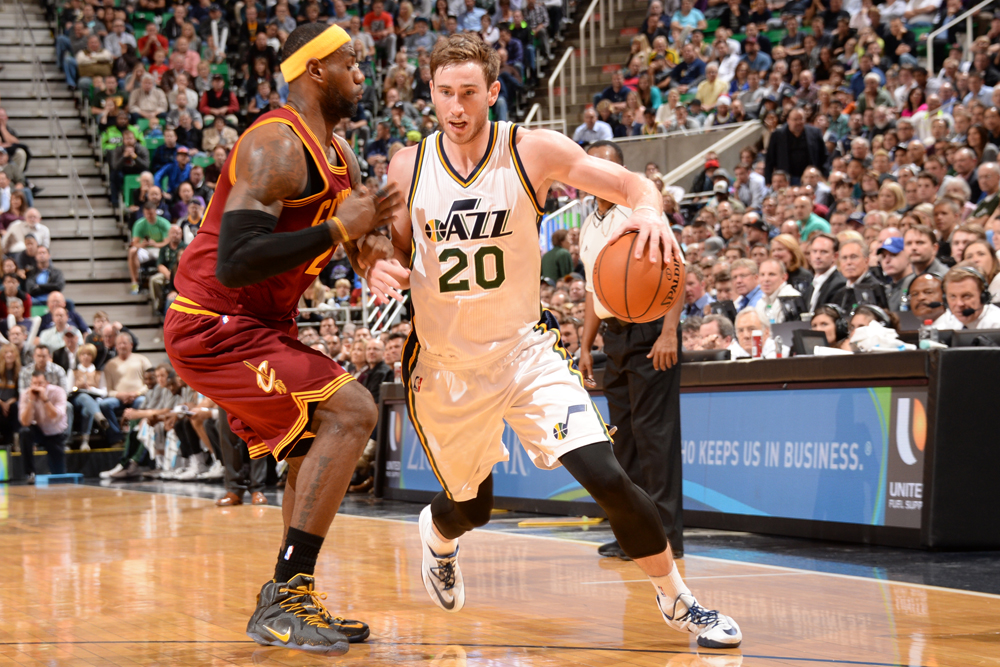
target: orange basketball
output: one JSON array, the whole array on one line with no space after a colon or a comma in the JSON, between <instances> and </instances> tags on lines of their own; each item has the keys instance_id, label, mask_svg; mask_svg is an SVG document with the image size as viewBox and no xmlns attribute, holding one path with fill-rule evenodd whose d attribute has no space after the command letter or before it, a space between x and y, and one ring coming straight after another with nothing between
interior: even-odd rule
<instances>
[{"instance_id":1,"label":"orange basketball","mask_svg":"<svg viewBox=\"0 0 1000 667\"><path fill-rule=\"evenodd\" d=\"M685 276L684 265L672 258L658 266L651 263L648 258L648 247L639 261L634 256L638 232L631 232L624 235L614 243L604 247L598 256L594 268L593 283L595 294L603 306L620 320L638 323L654 321L664 316L682 295Z\"/></svg>"}]
</instances>

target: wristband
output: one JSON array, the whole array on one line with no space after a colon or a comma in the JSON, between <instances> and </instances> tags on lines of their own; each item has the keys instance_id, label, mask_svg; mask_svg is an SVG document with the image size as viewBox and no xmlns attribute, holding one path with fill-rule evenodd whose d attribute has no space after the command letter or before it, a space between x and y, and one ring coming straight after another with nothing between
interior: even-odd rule
<instances>
[{"instance_id":1,"label":"wristband","mask_svg":"<svg viewBox=\"0 0 1000 667\"><path fill-rule=\"evenodd\" d=\"M336 215L331 218L333 220L342 236L342 242L346 243L349 239L349 235L345 227L342 222Z\"/></svg>"},{"instance_id":2,"label":"wristband","mask_svg":"<svg viewBox=\"0 0 1000 667\"><path fill-rule=\"evenodd\" d=\"M633 213L637 212L641 210L648 210L652 212L657 215L659 215L663 212L656 210L653 206L649 205L642 205L633 209Z\"/></svg>"}]
</instances>

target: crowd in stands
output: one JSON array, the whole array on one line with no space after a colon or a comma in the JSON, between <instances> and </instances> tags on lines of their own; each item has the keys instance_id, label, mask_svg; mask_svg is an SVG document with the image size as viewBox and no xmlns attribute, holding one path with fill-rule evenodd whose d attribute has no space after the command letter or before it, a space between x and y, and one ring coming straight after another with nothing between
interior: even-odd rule
<instances>
[{"instance_id":1,"label":"crowd in stands","mask_svg":"<svg viewBox=\"0 0 1000 667\"><path fill-rule=\"evenodd\" d=\"M99 134L100 147L110 172L110 196L116 207L120 204L133 235L128 255L133 294L145 290L150 277L164 276L151 291L154 306L161 314L170 301L176 252L161 261L162 249L171 243L170 226L181 227L180 250L190 241L213 194L221 168L240 135L261 114L285 105L288 89L279 69L283 45L290 32L303 23L337 24L349 32L366 83L365 95L354 117L343 121L336 131L353 145L366 180L384 183L388 160L399 147L413 144L437 129L429 86L429 56L438 39L458 31L475 31L499 51L503 64L500 77L502 92L492 114L501 121L511 116L529 94L541 66L552 57L552 48L573 5L567 0L422 0L378 0L368 3L348 3L341 0L274 1L265 3L139 0L111 4L88 0L65 0L55 18L62 31L56 36L56 56L68 86L80 91Z\"/></svg>"},{"instance_id":2,"label":"crowd in stands","mask_svg":"<svg viewBox=\"0 0 1000 667\"><path fill-rule=\"evenodd\" d=\"M609 73L610 85L592 101L573 137L582 144L609 138L699 129L754 120L763 122L763 139L743 149L733 171L721 168L718 156L710 153L690 192L704 195L683 200L684 191L664 184L658 164L647 164L645 173L663 193L664 208L688 259L684 326L685 350L730 349L733 357L750 356L753 331L762 331L763 357L789 353L769 340L772 325L802 320L827 333L828 345L846 351L894 349L897 332L925 324L938 329L1000 329L1000 272L995 245L1000 224L1000 169L996 163L1000 134L1000 14L977 13L965 52L965 20L955 21L974 2L923 0L888 2L826 0L781 2L724 0L670 3L653 0L622 68ZM584 280L572 231L558 242L572 257L574 271L567 277L562 267L547 277L556 287L553 306L570 319L580 303L571 298L571 286ZM923 57L928 33L946 27L934 40L934 65L928 68Z\"/></svg>"}]
</instances>

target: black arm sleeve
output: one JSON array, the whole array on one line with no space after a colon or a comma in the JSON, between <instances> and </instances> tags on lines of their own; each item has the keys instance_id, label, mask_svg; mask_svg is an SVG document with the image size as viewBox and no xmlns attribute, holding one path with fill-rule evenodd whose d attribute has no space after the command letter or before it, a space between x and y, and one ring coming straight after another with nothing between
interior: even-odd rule
<instances>
[{"instance_id":1,"label":"black arm sleeve","mask_svg":"<svg viewBox=\"0 0 1000 667\"><path fill-rule=\"evenodd\" d=\"M317 225L294 232L272 234L279 219L266 212L250 210L226 211L222 217L219 236L216 277L225 287L236 288L250 285L290 270L313 259L332 247L333 241L326 225Z\"/></svg>"}]
</instances>

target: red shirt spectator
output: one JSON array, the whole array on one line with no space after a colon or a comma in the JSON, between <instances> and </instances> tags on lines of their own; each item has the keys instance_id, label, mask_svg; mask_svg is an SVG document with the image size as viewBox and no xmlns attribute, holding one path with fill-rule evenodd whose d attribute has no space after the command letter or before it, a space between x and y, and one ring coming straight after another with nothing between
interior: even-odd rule
<instances>
[{"instance_id":1,"label":"red shirt spectator","mask_svg":"<svg viewBox=\"0 0 1000 667\"><path fill-rule=\"evenodd\" d=\"M168 41L164 36L159 34L155 23L151 22L147 25L145 35L137 41L138 53L142 57L152 61L154 55L157 50L162 48L165 52L169 52L169 46Z\"/></svg>"}]
</instances>

